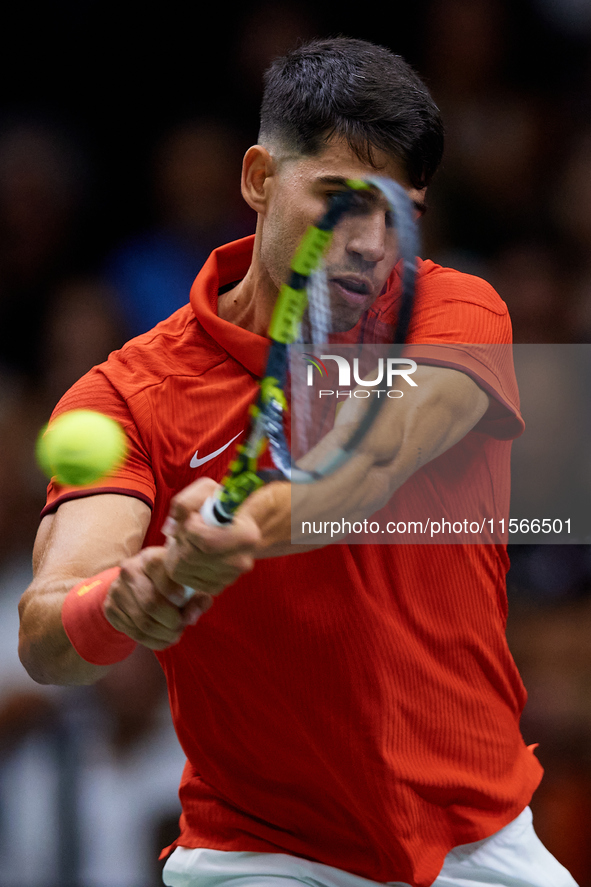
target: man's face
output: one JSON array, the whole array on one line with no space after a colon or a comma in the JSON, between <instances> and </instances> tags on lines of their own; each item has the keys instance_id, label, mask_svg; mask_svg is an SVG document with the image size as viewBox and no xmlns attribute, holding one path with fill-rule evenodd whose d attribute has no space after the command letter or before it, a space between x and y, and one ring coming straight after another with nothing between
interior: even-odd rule
<instances>
[{"instance_id":1,"label":"man's face","mask_svg":"<svg viewBox=\"0 0 591 887\"><path fill-rule=\"evenodd\" d=\"M399 163L379 152L374 152L378 168L370 167L357 157L343 141L330 142L321 155L313 157L290 157L277 160L277 172L273 177L268 205L262 221L261 260L275 287L279 287L286 279L293 254L308 225L317 221L326 209L329 196L342 189L347 178L360 178L379 175L389 177L406 187L411 198L421 204L423 193L409 188ZM332 332L343 332L355 326L361 316L380 294L398 258L396 232L391 226L387 200L381 194L373 192L360 202L362 208L346 216L335 230L333 240L325 259L332 311Z\"/></svg>"}]
</instances>

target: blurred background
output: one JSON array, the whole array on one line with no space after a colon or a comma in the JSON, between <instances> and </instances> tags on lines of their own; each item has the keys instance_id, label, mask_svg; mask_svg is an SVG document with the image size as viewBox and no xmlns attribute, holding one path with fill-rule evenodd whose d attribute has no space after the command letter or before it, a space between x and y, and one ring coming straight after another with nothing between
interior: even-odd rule
<instances>
[{"instance_id":1,"label":"blurred background","mask_svg":"<svg viewBox=\"0 0 591 887\"><path fill-rule=\"evenodd\" d=\"M426 79L447 121L447 146L443 167L430 191L423 231L426 257L489 279L511 308L516 342L577 344L591 342L591 0L421 0L390 4L366 20L360 5L280 2L218 5L57 0L47 4L23 0L3 7L0 110L0 887L152 887L160 882L159 850L176 837L177 789L183 760L170 724L163 681L153 655L141 649L92 689L40 688L27 677L16 656L17 602L30 577L31 550L46 486L33 457L35 436L59 397L74 380L133 335L148 329L186 301L190 285L212 246L252 232L255 221L238 194L241 155L256 139L262 73L271 58L309 37L342 34L374 40L404 55ZM533 802L537 833L583 887L591 886L591 554L587 546L515 546L511 550L509 640L530 695L522 723L526 741L535 742L547 775ZM533 393L545 383L538 372L532 374Z\"/></svg>"}]
</instances>

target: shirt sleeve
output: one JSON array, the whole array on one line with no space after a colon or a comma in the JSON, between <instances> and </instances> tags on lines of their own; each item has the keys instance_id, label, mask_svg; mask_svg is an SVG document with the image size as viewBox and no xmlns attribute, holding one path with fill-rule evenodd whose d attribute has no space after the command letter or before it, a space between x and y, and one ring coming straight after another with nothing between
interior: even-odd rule
<instances>
[{"instance_id":1,"label":"shirt sleeve","mask_svg":"<svg viewBox=\"0 0 591 887\"><path fill-rule=\"evenodd\" d=\"M519 396L513 361L511 325L507 307L492 287L485 281L471 275L441 268L436 273L429 275L417 293L417 303L404 354L419 363L452 368L468 374L491 398L489 408L474 430L505 440L513 439L524 431L524 423L520 413Z\"/></svg>"},{"instance_id":2,"label":"shirt sleeve","mask_svg":"<svg viewBox=\"0 0 591 887\"><path fill-rule=\"evenodd\" d=\"M53 412L50 421L65 412L76 409L91 409L107 415L119 422L125 431L128 443L128 453L124 464L116 471L91 484L83 486L65 486L52 479L48 486L46 504L40 515L52 513L65 501L102 493L113 493L132 496L145 502L149 507L153 507L156 492L155 481L146 439L149 429L141 429L123 392L112 379L107 369L108 364L102 364L83 376L60 400Z\"/></svg>"}]
</instances>

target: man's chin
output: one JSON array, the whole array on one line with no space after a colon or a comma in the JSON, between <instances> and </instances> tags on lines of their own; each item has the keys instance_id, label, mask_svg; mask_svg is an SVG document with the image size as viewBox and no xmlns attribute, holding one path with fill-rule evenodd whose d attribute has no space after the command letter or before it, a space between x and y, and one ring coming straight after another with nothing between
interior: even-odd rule
<instances>
[{"instance_id":1,"label":"man's chin","mask_svg":"<svg viewBox=\"0 0 591 887\"><path fill-rule=\"evenodd\" d=\"M341 316L334 318L331 324L331 334L343 334L352 330L359 322L365 311L360 311L353 315Z\"/></svg>"}]
</instances>

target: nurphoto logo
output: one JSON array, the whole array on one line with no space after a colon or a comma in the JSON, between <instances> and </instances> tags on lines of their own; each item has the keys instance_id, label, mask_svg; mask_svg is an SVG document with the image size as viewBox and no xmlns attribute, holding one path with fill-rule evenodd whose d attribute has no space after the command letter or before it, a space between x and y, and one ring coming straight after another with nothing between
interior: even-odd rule
<instances>
[{"instance_id":1,"label":"nurphoto logo","mask_svg":"<svg viewBox=\"0 0 591 887\"><path fill-rule=\"evenodd\" d=\"M330 389L319 389L318 398L329 396L367 398L374 394L378 397L382 395L393 398L403 398L404 391L393 386L403 382L412 387L417 387L417 383L410 377L417 369L416 361L407 358L381 357L379 358L370 378L360 371L359 358L348 359L341 355L333 354L323 354L318 357L308 353L302 355L307 364L307 387L314 387L315 375L320 376L323 381L329 373L325 361L334 361L338 368L338 390ZM352 384L358 386L351 391Z\"/></svg>"}]
</instances>

